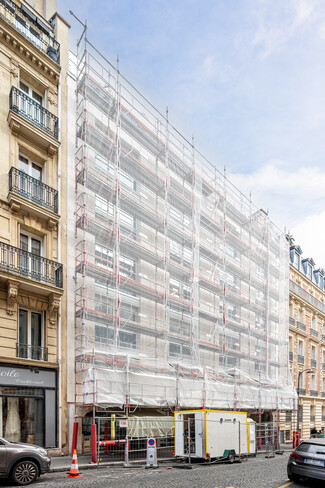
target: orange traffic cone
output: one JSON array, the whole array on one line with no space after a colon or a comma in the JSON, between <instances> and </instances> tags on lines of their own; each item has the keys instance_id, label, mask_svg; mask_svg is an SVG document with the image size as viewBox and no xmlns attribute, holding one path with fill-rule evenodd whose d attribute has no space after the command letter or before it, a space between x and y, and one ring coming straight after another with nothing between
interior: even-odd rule
<instances>
[{"instance_id":1,"label":"orange traffic cone","mask_svg":"<svg viewBox=\"0 0 325 488\"><path fill-rule=\"evenodd\" d=\"M72 478L83 477L79 473L76 448L75 450L74 448L72 459L72 462L70 472L68 476L65 477L67 478Z\"/></svg>"}]
</instances>

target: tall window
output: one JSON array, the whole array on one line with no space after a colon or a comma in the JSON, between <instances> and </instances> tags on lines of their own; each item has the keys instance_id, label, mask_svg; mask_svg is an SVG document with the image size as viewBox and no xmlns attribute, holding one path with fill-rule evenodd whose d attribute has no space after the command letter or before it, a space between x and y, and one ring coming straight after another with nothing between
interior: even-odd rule
<instances>
[{"instance_id":1,"label":"tall window","mask_svg":"<svg viewBox=\"0 0 325 488\"><path fill-rule=\"evenodd\" d=\"M24 309L19 309L19 313L18 350L18 357L20 357L38 360L45 360L43 347L44 343L43 324L43 318L42 313Z\"/></svg>"},{"instance_id":2,"label":"tall window","mask_svg":"<svg viewBox=\"0 0 325 488\"><path fill-rule=\"evenodd\" d=\"M32 100L24 99L23 97L19 97L19 105L20 103L19 109L35 122L37 122L42 125L44 125L44 119L45 115L41 108L43 104L43 95L36 90L30 85L27 82L20 80L19 87L22 92L28 96Z\"/></svg>"},{"instance_id":3,"label":"tall window","mask_svg":"<svg viewBox=\"0 0 325 488\"><path fill-rule=\"evenodd\" d=\"M20 273L31 277L40 280L42 271L42 265L40 257L42 254L42 242L40 238L24 231L20 232L20 240L19 265Z\"/></svg>"}]
</instances>

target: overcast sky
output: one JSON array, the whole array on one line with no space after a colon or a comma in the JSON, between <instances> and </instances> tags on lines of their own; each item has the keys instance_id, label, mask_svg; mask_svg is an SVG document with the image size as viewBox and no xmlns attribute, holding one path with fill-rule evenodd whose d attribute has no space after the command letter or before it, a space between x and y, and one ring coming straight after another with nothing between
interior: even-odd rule
<instances>
[{"instance_id":1,"label":"overcast sky","mask_svg":"<svg viewBox=\"0 0 325 488\"><path fill-rule=\"evenodd\" d=\"M87 20L89 40L113 63L119 54L121 72L163 113L168 105L170 122L189 139L194 135L196 147L222 172L225 165L229 179L247 195L251 191L254 204L269 211L271 219L282 229L289 230L303 250L304 257L312 257L318 267L325 267L324 239L325 235L325 87L325 0L95 0L58 0L58 10L71 24L71 49L81 32L80 26L69 13L69 8L82 20Z\"/></svg>"}]
</instances>

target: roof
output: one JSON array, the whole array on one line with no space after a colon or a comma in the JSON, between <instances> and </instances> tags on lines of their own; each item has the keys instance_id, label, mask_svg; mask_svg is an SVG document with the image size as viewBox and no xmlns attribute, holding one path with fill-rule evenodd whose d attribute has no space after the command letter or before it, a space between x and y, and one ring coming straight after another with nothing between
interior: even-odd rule
<instances>
[{"instance_id":1,"label":"roof","mask_svg":"<svg viewBox=\"0 0 325 488\"><path fill-rule=\"evenodd\" d=\"M314 438L310 439L304 439L302 443L308 443L313 444L324 445L325 447L325 438Z\"/></svg>"}]
</instances>

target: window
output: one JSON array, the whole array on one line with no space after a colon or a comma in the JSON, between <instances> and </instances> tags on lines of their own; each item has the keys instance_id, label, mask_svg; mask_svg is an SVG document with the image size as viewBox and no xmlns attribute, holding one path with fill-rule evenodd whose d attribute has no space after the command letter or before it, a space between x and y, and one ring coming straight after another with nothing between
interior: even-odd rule
<instances>
[{"instance_id":1,"label":"window","mask_svg":"<svg viewBox=\"0 0 325 488\"><path fill-rule=\"evenodd\" d=\"M312 319L312 323L311 325L312 329L317 330L317 321L316 317L313 317Z\"/></svg>"},{"instance_id":2,"label":"window","mask_svg":"<svg viewBox=\"0 0 325 488\"><path fill-rule=\"evenodd\" d=\"M172 206L170 206L170 219L174 221L181 225L190 229L191 227L191 220L188 215L185 214L179 210Z\"/></svg>"},{"instance_id":3,"label":"window","mask_svg":"<svg viewBox=\"0 0 325 488\"><path fill-rule=\"evenodd\" d=\"M99 325L95 325L95 343L99 345L113 345L114 343L114 329L104 326Z\"/></svg>"},{"instance_id":4,"label":"window","mask_svg":"<svg viewBox=\"0 0 325 488\"><path fill-rule=\"evenodd\" d=\"M15 27L26 37L37 46L37 47L42 48L42 41L40 33L35 30L26 20L21 18L20 16L16 14L15 17Z\"/></svg>"},{"instance_id":5,"label":"window","mask_svg":"<svg viewBox=\"0 0 325 488\"><path fill-rule=\"evenodd\" d=\"M95 340L96 344L105 346L114 344L115 334L115 330L112 328L95 324ZM137 349L137 338L136 334L119 330L118 333L118 347L132 349Z\"/></svg>"},{"instance_id":6,"label":"window","mask_svg":"<svg viewBox=\"0 0 325 488\"><path fill-rule=\"evenodd\" d=\"M32 235L24 231L23 230L20 234L19 268L21 274L40 280L42 276L42 262L40 258L42 254L42 242L40 238Z\"/></svg>"},{"instance_id":7,"label":"window","mask_svg":"<svg viewBox=\"0 0 325 488\"><path fill-rule=\"evenodd\" d=\"M311 374L310 377L311 377L310 382L310 389L312 390L316 390L316 375Z\"/></svg>"},{"instance_id":8,"label":"window","mask_svg":"<svg viewBox=\"0 0 325 488\"><path fill-rule=\"evenodd\" d=\"M187 358L191 357L191 348L188 346L181 344L170 342L169 345L169 353L171 357L178 358L184 357Z\"/></svg>"},{"instance_id":9,"label":"window","mask_svg":"<svg viewBox=\"0 0 325 488\"><path fill-rule=\"evenodd\" d=\"M111 270L113 270L113 252L107 248L98 244L95 244L95 264L101 267Z\"/></svg>"},{"instance_id":10,"label":"window","mask_svg":"<svg viewBox=\"0 0 325 488\"><path fill-rule=\"evenodd\" d=\"M42 313L24 309L19 309L19 313L18 348L18 357L39 360L46 360L44 353L43 343L44 343L43 321L43 317Z\"/></svg>"},{"instance_id":11,"label":"window","mask_svg":"<svg viewBox=\"0 0 325 488\"><path fill-rule=\"evenodd\" d=\"M170 332L178 335L184 337L189 337L190 335L190 317L186 317L186 318L180 314L179 313L179 317L170 317L170 324L169 326Z\"/></svg>"},{"instance_id":12,"label":"window","mask_svg":"<svg viewBox=\"0 0 325 488\"><path fill-rule=\"evenodd\" d=\"M183 246L179 242L172 240L170 240L170 258L175 261L184 265L185 266L190 267L192 260L192 251Z\"/></svg>"},{"instance_id":13,"label":"window","mask_svg":"<svg viewBox=\"0 0 325 488\"><path fill-rule=\"evenodd\" d=\"M304 342L300 340L299 339L298 346L298 354L303 356L304 354Z\"/></svg>"},{"instance_id":14,"label":"window","mask_svg":"<svg viewBox=\"0 0 325 488\"><path fill-rule=\"evenodd\" d=\"M297 311L297 320L301 322L301 316L302 318L301 314L301 310L299 308Z\"/></svg>"},{"instance_id":15,"label":"window","mask_svg":"<svg viewBox=\"0 0 325 488\"><path fill-rule=\"evenodd\" d=\"M312 345L311 348L311 358L312 360L316 360L316 347Z\"/></svg>"},{"instance_id":16,"label":"window","mask_svg":"<svg viewBox=\"0 0 325 488\"><path fill-rule=\"evenodd\" d=\"M169 288L171 296L187 300L190 300L191 296L191 287L188 285L183 283L178 280L171 278L170 277L169 284Z\"/></svg>"},{"instance_id":17,"label":"window","mask_svg":"<svg viewBox=\"0 0 325 488\"><path fill-rule=\"evenodd\" d=\"M30 85L27 82L20 80L19 87L21 91L31 99L31 100L26 99L22 96L19 97L19 109L23 112L35 122L38 122L40 125L44 125L44 117L45 115L41 108L43 104L43 95L38 92Z\"/></svg>"},{"instance_id":18,"label":"window","mask_svg":"<svg viewBox=\"0 0 325 488\"><path fill-rule=\"evenodd\" d=\"M18 165L18 169L29 175L35 179L39 181L42 181L42 167L38 164L32 161L26 156L20 153L19 156Z\"/></svg>"}]
</instances>

